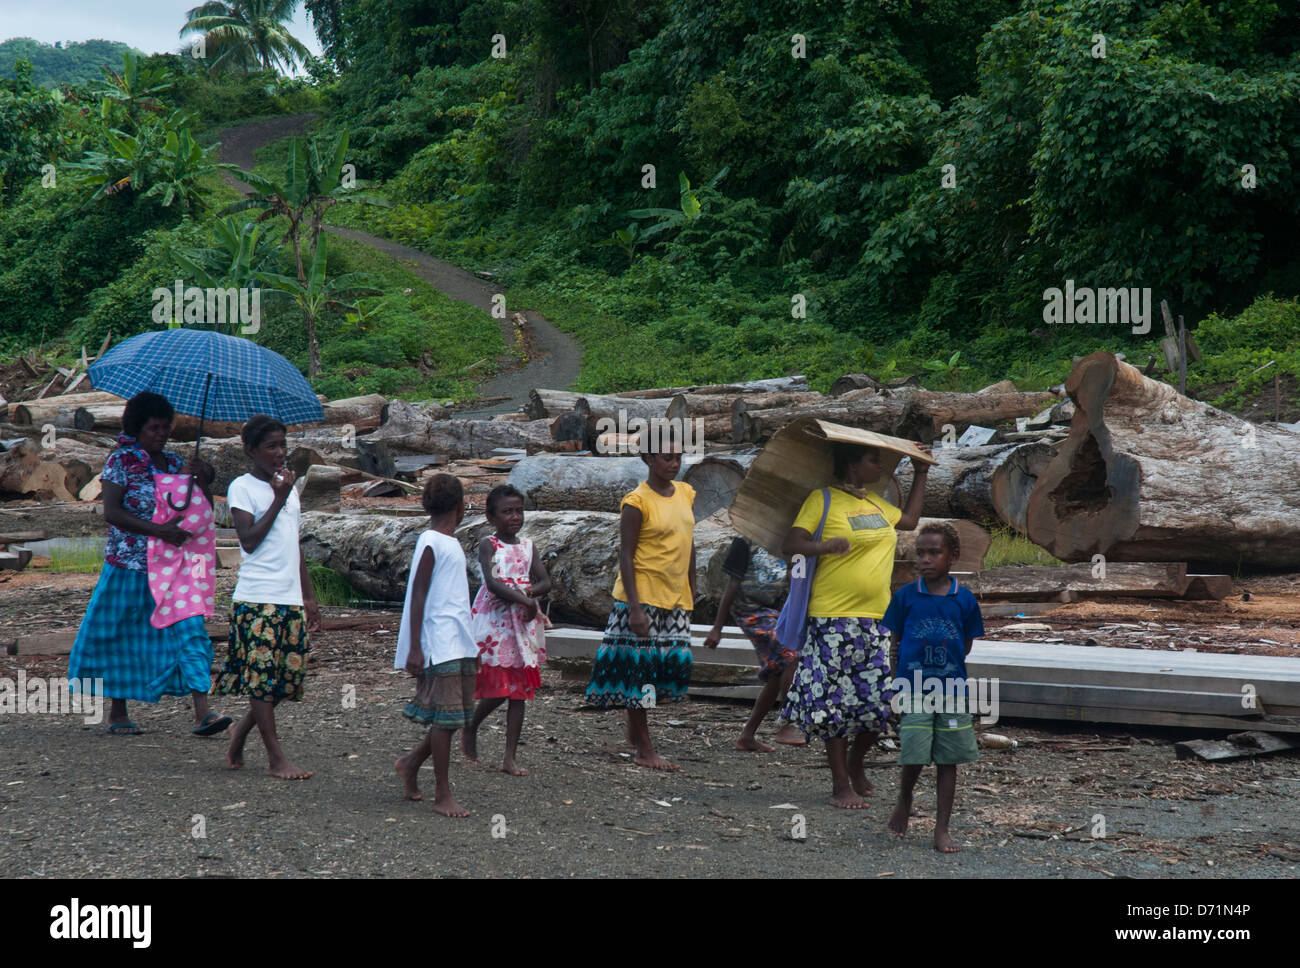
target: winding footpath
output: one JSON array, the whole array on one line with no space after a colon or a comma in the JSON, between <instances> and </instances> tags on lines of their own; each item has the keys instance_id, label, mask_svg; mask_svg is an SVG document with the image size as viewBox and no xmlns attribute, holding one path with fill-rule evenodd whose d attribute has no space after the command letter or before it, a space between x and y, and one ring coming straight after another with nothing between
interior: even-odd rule
<instances>
[{"instance_id":1,"label":"winding footpath","mask_svg":"<svg viewBox=\"0 0 1300 968\"><path fill-rule=\"evenodd\" d=\"M537 313L508 306L508 312L521 312L527 320L531 334L531 351L527 364L500 371L479 385L480 398L503 397L507 398L475 409L457 410L457 418L483 417L515 410L527 403L529 391L535 387L570 389L578 380L582 351L580 343ZM491 312L492 297L502 292L501 288L463 269L408 246L401 245L360 230L326 225L325 230L338 237L360 242L393 259L451 299ZM268 143L303 133L315 114L281 117L221 131L220 159L250 171L255 163L254 152ZM513 327L508 319L498 320L508 351L499 364L508 367L516 341ZM247 194L252 189L227 174L226 181Z\"/></svg>"}]
</instances>

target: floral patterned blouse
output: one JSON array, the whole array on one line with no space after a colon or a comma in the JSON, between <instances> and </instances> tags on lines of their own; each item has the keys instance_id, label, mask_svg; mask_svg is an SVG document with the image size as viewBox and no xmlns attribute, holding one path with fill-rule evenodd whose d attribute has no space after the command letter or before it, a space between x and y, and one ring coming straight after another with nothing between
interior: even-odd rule
<instances>
[{"instance_id":1,"label":"floral patterned blouse","mask_svg":"<svg viewBox=\"0 0 1300 968\"><path fill-rule=\"evenodd\" d=\"M123 433L117 438L118 448L107 458L100 480L121 486L123 492L122 505L130 514L145 521L151 521L155 510L155 473L178 473L184 465L182 458L174 452L163 450L162 455L166 465L165 469L156 468L148 454L138 444L135 437ZM148 536L127 532L110 524L105 555L107 564L136 571L146 571Z\"/></svg>"}]
</instances>

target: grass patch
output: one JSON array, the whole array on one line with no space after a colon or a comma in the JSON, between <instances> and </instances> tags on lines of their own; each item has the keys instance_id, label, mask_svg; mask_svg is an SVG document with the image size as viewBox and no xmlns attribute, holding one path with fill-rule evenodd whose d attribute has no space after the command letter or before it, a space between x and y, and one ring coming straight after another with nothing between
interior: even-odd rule
<instances>
[{"instance_id":1,"label":"grass patch","mask_svg":"<svg viewBox=\"0 0 1300 968\"><path fill-rule=\"evenodd\" d=\"M309 562L308 568L318 604L322 606L350 606L361 600L362 596L345 578L329 567Z\"/></svg>"},{"instance_id":2,"label":"grass patch","mask_svg":"<svg viewBox=\"0 0 1300 968\"><path fill-rule=\"evenodd\" d=\"M992 541L985 559L984 568L1010 566L1045 565L1059 566L1066 564L1010 527L997 528L991 532Z\"/></svg>"},{"instance_id":3,"label":"grass patch","mask_svg":"<svg viewBox=\"0 0 1300 968\"><path fill-rule=\"evenodd\" d=\"M102 545L93 548L75 549L51 549L50 564L46 570L53 572L95 574L101 570L104 564L104 551Z\"/></svg>"}]
</instances>

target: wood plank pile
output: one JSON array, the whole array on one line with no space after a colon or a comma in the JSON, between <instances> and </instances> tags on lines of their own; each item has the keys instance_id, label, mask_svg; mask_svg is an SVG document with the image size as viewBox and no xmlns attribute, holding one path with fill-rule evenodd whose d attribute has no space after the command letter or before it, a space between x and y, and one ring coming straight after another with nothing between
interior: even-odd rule
<instances>
[{"instance_id":1,"label":"wood plank pile","mask_svg":"<svg viewBox=\"0 0 1300 968\"><path fill-rule=\"evenodd\" d=\"M971 678L997 679L999 717L1257 731L1300 734L1300 664L1290 658L1005 642L978 639L966 662ZM708 626L692 626L693 648L692 694L701 697L752 699L758 695L757 664L752 647L737 628L725 628L723 639L715 650L701 646ZM592 629L556 628L548 633L547 648L551 663L576 678L588 672L603 633Z\"/></svg>"}]
</instances>

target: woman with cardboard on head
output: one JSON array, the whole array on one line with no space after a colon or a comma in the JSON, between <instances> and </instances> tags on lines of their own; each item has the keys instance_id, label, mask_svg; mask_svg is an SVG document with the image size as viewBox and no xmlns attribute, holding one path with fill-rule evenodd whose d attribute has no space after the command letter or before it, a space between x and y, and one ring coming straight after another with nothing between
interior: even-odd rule
<instances>
[{"instance_id":1,"label":"woman with cardboard on head","mask_svg":"<svg viewBox=\"0 0 1300 968\"><path fill-rule=\"evenodd\" d=\"M733 521L741 532L760 543L780 542L779 551L791 560L792 593L778 629L784 643L799 650L798 665L780 717L810 736L825 739L833 783L831 804L848 809L864 808L873 789L863 770L863 755L873 746L890 713L889 631L880 623L889 604L897 530L913 530L919 521L929 465L934 462L927 448L903 440L807 418L781 431L757 459L731 510ZM901 510L883 496L901 457L910 456L916 471L913 486ZM802 577L806 585L806 613L795 585ZM803 499L790 524L793 500Z\"/></svg>"}]
</instances>

